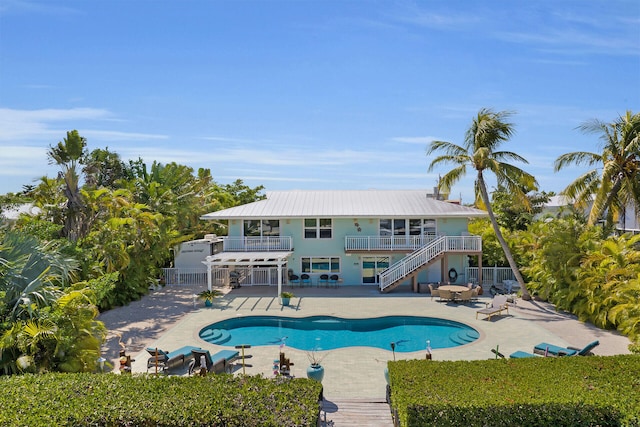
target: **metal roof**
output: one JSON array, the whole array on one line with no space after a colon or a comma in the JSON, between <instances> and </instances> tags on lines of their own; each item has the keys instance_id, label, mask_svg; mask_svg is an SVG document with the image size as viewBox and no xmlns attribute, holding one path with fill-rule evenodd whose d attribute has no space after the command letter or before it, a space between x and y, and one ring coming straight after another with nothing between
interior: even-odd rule
<instances>
[{"instance_id":1,"label":"metal roof","mask_svg":"<svg viewBox=\"0 0 640 427\"><path fill-rule=\"evenodd\" d=\"M317 217L336 218L344 217L359 218L423 218L460 217L471 218L488 216L485 211L449 202L433 199L427 190L313 190L307 191L296 190L292 191L276 191L267 193L266 199L235 207L202 215L201 219L249 219Z\"/></svg>"}]
</instances>

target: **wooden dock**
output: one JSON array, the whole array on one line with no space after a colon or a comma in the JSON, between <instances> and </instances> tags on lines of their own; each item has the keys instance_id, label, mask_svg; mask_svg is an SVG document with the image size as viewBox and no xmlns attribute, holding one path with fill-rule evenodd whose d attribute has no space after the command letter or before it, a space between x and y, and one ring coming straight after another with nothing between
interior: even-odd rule
<instances>
[{"instance_id":1,"label":"wooden dock","mask_svg":"<svg viewBox=\"0 0 640 427\"><path fill-rule=\"evenodd\" d=\"M348 426L367 427L393 427L393 421L389 406L384 398L376 399L338 399L329 400L325 399L322 404L321 417L319 425L323 427L344 427Z\"/></svg>"}]
</instances>

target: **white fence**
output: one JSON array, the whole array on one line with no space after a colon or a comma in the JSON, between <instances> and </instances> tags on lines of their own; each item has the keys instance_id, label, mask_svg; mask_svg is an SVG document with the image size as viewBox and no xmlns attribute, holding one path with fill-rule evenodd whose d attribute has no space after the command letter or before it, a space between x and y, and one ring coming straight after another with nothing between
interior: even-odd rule
<instances>
[{"instance_id":1,"label":"white fence","mask_svg":"<svg viewBox=\"0 0 640 427\"><path fill-rule=\"evenodd\" d=\"M499 267L496 266L492 267L482 267L482 285L497 285L507 280L515 280L515 276L510 267ZM466 270L466 280L474 283L478 283L478 267L468 267Z\"/></svg>"},{"instance_id":2,"label":"white fence","mask_svg":"<svg viewBox=\"0 0 640 427\"><path fill-rule=\"evenodd\" d=\"M212 286L216 287L229 286L229 273L234 270L238 275L239 284L242 286L267 285L277 285L278 281L278 274L277 267L258 267L254 268L246 267L237 267L232 270L228 268L212 268ZM167 285L202 285L207 286L207 269L191 269L163 268L163 276ZM282 267L282 279L284 283L287 279L286 268Z\"/></svg>"}]
</instances>

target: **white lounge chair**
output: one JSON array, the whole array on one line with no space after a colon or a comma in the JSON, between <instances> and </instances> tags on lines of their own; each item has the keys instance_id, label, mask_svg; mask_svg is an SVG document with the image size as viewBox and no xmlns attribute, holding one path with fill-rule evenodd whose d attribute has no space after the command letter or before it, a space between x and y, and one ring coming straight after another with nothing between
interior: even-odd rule
<instances>
[{"instance_id":1,"label":"white lounge chair","mask_svg":"<svg viewBox=\"0 0 640 427\"><path fill-rule=\"evenodd\" d=\"M507 295L496 295L489 304L488 302L486 307L477 311L476 316L476 320L479 314L485 314L490 321L493 315L502 315L502 311L506 311L508 315L508 310Z\"/></svg>"}]
</instances>

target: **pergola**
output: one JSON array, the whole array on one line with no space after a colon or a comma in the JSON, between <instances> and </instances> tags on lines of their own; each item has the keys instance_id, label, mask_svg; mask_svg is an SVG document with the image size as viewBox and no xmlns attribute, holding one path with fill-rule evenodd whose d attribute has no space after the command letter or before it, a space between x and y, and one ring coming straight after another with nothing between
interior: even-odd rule
<instances>
[{"instance_id":1,"label":"pergola","mask_svg":"<svg viewBox=\"0 0 640 427\"><path fill-rule=\"evenodd\" d=\"M274 251L272 252L223 252L213 255L207 256L203 262L207 267L207 277L208 289L212 290L213 277L212 276L212 268L215 266L219 267L228 266L243 266L247 267L258 266L270 266L277 265L278 296L281 294L283 281L282 272L282 267L286 265L288 257L294 252L288 251Z\"/></svg>"}]
</instances>

